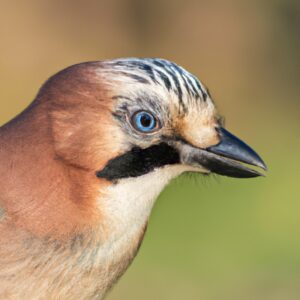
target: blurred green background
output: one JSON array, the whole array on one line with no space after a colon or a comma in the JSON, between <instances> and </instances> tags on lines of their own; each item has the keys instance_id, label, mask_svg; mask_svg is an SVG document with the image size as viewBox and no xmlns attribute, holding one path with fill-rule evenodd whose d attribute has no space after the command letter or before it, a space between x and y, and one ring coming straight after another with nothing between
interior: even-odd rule
<instances>
[{"instance_id":1,"label":"blurred green background","mask_svg":"<svg viewBox=\"0 0 300 300\"><path fill-rule=\"evenodd\" d=\"M300 0L204 1L154 0L150 1L128 0L93 1L39 0L16 1L0 1L0 124L6 122L29 104L45 79L55 72L69 65L83 61L132 56L145 57L160 57L175 61L196 75L208 86L221 112L226 118L226 127L245 140L262 155L270 169L267 177L249 180L240 180L217 177L194 178L183 176L173 182L162 194L156 204L145 240L138 256L128 271L108 296L108 300L127 299L202 299L209 300L226 299L291 300L300 298L300 164L299 155L300 105L299 101L300 55Z\"/></svg>"}]
</instances>

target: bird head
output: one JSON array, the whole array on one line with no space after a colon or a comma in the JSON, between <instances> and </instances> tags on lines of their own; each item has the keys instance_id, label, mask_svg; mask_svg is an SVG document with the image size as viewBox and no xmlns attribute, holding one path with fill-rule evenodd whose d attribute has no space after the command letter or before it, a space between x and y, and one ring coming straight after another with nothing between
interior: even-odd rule
<instances>
[{"instance_id":1,"label":"bird head","mask_svg":"<svg viewBox=\"0 0 300 300\"><path fill-rule=\"evenodd\" d=\"M139 177L170 165L177 166L180 173L189 171L203 173L214 173L228 176L245 178L263 175L241 163L257 166L266 169L264 162L249 146L222 127L221 119L207 89L197 78L176 64L163 59L119 59L109 61L80 64L67 69L52 78L42 89L42 94L52 95L52 106L51 113L57 153L68 162L95 171L98 178L116 182L123 179Z\"/></svg>"}]
</instances>

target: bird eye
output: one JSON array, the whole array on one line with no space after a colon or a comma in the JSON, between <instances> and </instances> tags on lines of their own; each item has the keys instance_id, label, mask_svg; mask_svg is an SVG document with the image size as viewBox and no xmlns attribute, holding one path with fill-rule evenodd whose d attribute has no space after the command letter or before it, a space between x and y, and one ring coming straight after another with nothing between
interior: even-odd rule
<instances>
[{"instance_id":1,"label":"bird eye","mask_svg":"<svg viewBox=\"0 0 300 300\"><path fill-rule=\"evenodd\" d=\"M158 123L156 118L150 113L146 111L139 111L134 114L132 118L132 123L135 129L141 132L146 133L150 133L154 131L157 127Z\"/></svg>"}]
</instances>

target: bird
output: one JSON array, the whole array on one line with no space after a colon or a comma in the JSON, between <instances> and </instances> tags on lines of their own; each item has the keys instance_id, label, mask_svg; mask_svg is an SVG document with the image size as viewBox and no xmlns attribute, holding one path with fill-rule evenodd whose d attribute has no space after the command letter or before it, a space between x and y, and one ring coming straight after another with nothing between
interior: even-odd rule
<instances>
[{"instance_id":1,"label":"bird","mask_svg":"<svg viewBox=\"0 0 300 300\"><path fill-rule=\"evenodd\" d=\"M137 254L145 234L152 208L159 194L172 179L184 173L191 172L201 175L216 174L238 178L250 178L264 175L257 168L267 170L266 165L257 153L244 142L224 128L223 119L218 112L208 88L193 75L175 63L164 59L154 58L121 58L116 59L79 63L66 68L49 78L41 87L32 103L17 116L0 127L0 299L103 299L110 289L124 273Z\"/></svg>"}]
</instances>

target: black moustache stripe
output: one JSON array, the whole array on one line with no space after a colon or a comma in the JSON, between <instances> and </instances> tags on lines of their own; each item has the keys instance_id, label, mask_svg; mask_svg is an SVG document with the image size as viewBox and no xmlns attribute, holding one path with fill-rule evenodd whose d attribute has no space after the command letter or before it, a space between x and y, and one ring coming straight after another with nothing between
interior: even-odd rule
<instances>
[{"instance_id":1,"label":"black moustache stripe","mask_svg":"<svg viewBox=\"0 0 300 300\"><path fill-rule=\"evenodd\" d=\"M155 169L166 165L170 165L179 163L180 161L179 153L172 147L165 143L160 143L160 144L149 147L145 149L135 147L126 153L115 158L110 160L103 169L96 172L97 178L104 178L111 181L124 178L133 177L137 177L149 173Z\"/></svg>"}]
</instances>

